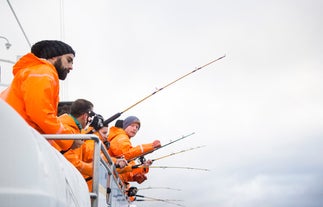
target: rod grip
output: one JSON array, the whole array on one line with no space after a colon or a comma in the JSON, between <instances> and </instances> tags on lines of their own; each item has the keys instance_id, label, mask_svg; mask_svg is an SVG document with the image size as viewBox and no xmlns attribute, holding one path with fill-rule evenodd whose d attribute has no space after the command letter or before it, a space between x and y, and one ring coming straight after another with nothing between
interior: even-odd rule
<instances>
[{"instance_id":1,"label":"rod grip","mask_svg":"<svg viewBox=\"0 0 323 207\"><path fill-rule=\"evenodd\" d=\"M117 113L104 121L103 124L105 126L109 126L107 125L116 119L121 116L121 114L123 113L119 112Z\"/></svg>"}]
</instances>

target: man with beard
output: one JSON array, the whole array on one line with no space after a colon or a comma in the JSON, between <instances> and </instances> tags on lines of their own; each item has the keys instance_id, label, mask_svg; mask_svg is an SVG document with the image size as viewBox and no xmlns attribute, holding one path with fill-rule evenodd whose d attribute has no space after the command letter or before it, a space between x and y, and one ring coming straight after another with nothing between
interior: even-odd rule
<instances>
[{"instance_id":1,"label":"man with beard","mask_svg":"<svg viewBox=\"0 0 323 207\"><path fill-rule=\"evenodd\" d=\"M31 52L21 57L13 67L13 73L14 77L9 87L0 94L0 98L4 100L10 105L24 118L26 122L40 133L43 134L71 134L70 129L65 128L57 116L58 105L59 101L59 79L64 80L69 72L73 69L73 60L75 56L75 53L71 46L63 42L56 40L44 40L34 44L31 49ZM64 151L70 149L73 145L73 140L50 140L50 142L54 147L60 151Z\"/></svg>"}]
</instances>

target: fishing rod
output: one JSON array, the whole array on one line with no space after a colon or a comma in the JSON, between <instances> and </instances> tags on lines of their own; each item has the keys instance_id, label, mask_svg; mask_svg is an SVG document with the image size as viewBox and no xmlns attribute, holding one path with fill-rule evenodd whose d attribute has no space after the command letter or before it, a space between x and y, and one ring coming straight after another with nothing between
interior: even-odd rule
<instances>
[{"instance_id":1,"label":"fishing rod","mask_svg":"<svg viewBox=\"0 0 323 207\"><path fill-rule=\"evenodd\" d=\"M153 159L151 160L152 162L168 157L172 156L185 152L200 148L207 146L205 145L201 146L193 147L192 148L186 149L176 152L171 153L167 155L162 156L158 158Z\"/></svg>"},{"instance_id":2,"label":"fishing rod","mask_svg":"<svg viewBox=\"0 0 323 207\"><path fill-rule=\"evenodd\" d=\"M176 203L173 202L176 201L181 201L183 200L167 199L161 199L150 197L145 196L141 195L136 195L136 197L144 198L145 199L138 199L136 198L135 201L158 201L167 203L175 205L184 207L184 205Z\"/></svg>"},{"instance_id":3,"label":"fishing rod","mask_svg":"<svg viewBox=\"0 0 323 207\"><path fill-rule=\"evenodd\" d=\"M135 201L141 202L152 201L157 201L164 202L170 204L176 205L179 206L184 207L186 206L176 203L174 203L169 201L163 200L165 201L161 200L149 199L136 199Z\"/></svg>"},{"instance_id":4,"label":"fishing rod","mask_svg":"<svg viewBox=\"0 0 323 207\"><path fill-rule=\"evenodd\" d=\"M129 162L138 158L142 158L146 155L151 153L155 151L165 147L176 142L188 137L196 133L194 132L191 133L187 135L183 135L183 136L179 138L164 145L163 145L160 147L147 152L140 155L132 158L126 161Z\"/></svg>"},{"instance_id":5,"label":"fishing rod","mask_svg":"<svg viewBox=\"0 0 323 207\"><path fill-rule=\"evenodd\" d=\"M153 159L151 159L152 162L165 158L178 154L192 150L200 148L205 147L205 145L202 146L194 147L187 149L186 149L176 152L171 153L167 155L165 155L161 157ZM139 167L142 166L143 162L142 162L139 164L131 166L131 169L134 169Z\"/></svg>"},{"instance_id":6,"label":"fishing rod","mask_svg":"<svg viewBox=\"0 0 323 207\"><path fill-rule=\"evenodd\" d=\"M177 189L168 187L153 187L149 186L149 187L142 188L138 188L138 190L143 190L158 189L165 189L179 191L183 191L181 189Z\"/></svg>"},{"instance_id":7,"label":"fishing rod","mask_svg":"<svg viewBox=\"0 0 323 207\"><path fill-rule=\"evenodd\" d=\"M210 171L209 169L201 168L186 167L174 166L149 166L149 168L160 168L165 169L169 168L182 169L195 170L206 171ZM145 166L139 166L137 167L144 168L145 168Z\"/></svg>"},{"instance_id":8,"label":"fishing rod","mask_svg":"<svg viewBox=\"0 0 323 207\"><path fill-rule=\"evenodd\" d=\"M109 118L104 121L104 126L106 126L113 121L118 118L125 112L129 110L140 103L157 93L171 85L178 81L195 72L202 69L203 68L225 57L225 55L224 55L220 57L207 63L208 64L203 65L188 73L167 84L161 88L158 89L152 93L138 101L132 105L125 109L121 112L119 112Z\"/></svg>"},{"instance_id":9,"label":"fishing rod","mask_svg":"<svg viewBox=\"0 0 323 207\"><path fill-rule=\"evenodd\" d=\"M162 199L150 197L141 195L135 195L138 197L150 199L160 201L181 201L183 200L171 199Z\"/></svg>"}]
</instances>

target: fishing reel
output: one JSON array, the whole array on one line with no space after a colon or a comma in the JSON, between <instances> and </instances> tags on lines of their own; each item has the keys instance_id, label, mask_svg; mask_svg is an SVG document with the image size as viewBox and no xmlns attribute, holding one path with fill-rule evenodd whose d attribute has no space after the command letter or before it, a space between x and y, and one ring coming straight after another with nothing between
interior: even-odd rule
<instances>
[{"instance_id":1,"label":"fishing reel","mask_svg":"<svg viewBox=\"0 0 323 207\"><path fill-rule=\"evenodd\" d=\"M146 161L146 158L143 156L142 156L138 158L139 163L143 165Z\"/></svg>"},{"instance_id":2,"label":"fishing reel","mask_svg":"<svg viewBox=\"0 0 323 207\"><path fill-rule=\"evenodd\" d=\"M104 127L104 120L102 116L102 115L94 113L92 110L89 114L89 126L93 127L96 131L97 131L103 127Z\"/></svg>"},{"instance_id":3,"label":"fishing reel","mask_svg":"<svg viewBox=\"0 0 323 207\"><path fill-rule=\"evenodd\" d=\"M126 190L127 194L129 197L136 196L136 195L138 191L137 187L130 187L127 191Z\"/></svg>"},{"instance_id":4,"label":"fishing reel","mask_svg":"<svg viewBox=\"0 0 323 207\"><path fill-rule=\"evenodd\" d=\"M110 147L110 142L108 141L104 141L103 144L105 145L106 149L109 149Z\"/></svg>"}]
</instances>

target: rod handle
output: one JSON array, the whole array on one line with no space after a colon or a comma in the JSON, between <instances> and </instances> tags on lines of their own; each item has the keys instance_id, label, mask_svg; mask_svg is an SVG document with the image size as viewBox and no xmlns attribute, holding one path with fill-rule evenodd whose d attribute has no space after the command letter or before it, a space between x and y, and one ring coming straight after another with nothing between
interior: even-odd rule
<instances>
[{"instance_id":1,"label":"rod handle","mask_svg":"<svg viewBox=\"0 0 323 207\"><path fill-rule=\"evenodd\" d=\"M117 113L104 121L103 124L105 126L109 126L107 125L116 119L121 116L121 114L123 113L119 112Z\"/></svg>"}]
</instances>

